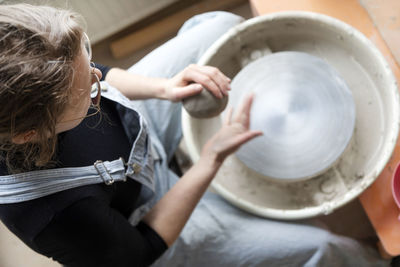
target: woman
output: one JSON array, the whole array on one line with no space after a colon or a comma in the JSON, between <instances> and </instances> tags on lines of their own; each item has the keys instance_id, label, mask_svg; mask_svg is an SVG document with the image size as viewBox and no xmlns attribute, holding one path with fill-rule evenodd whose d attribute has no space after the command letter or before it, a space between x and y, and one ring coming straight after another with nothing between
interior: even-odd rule
<instances>
[{"instance_id":1,"label":"woman","mask_svg":"<svg viewBox=\"0 0 400 267\"><path fill-rule=\"evenodd\" d=\"M316 226L317 222L286 223L257 218L230 206L217 196L205 191L224 160L242 144L260 135L258 131L249 131L249 118L252 96L248 96L233 116L228 116L222 127L204 146L200 159L179 180L167 166L181 138L179 100L207 88L217 97L228 94L230 79L214 67L193 65L210 45L231 27L241 22L241 18L231 14L219 12L196 16L184 24L178 36L154 51L127 71L90 64L91 53L89 42L80 24L81 18L72 12L27 5L0 6L0 99L1 103L0 120L1 137L0 218L9 229L31 248L67 266L145 266L153 263L157 266L252 266L346 265L353 266L385 265L376 252L351 239L334 235ZM105 80L105 88L100 90L99 79ZM91 84L97 89L92 93Z\"/></svg>"}]
</instances>

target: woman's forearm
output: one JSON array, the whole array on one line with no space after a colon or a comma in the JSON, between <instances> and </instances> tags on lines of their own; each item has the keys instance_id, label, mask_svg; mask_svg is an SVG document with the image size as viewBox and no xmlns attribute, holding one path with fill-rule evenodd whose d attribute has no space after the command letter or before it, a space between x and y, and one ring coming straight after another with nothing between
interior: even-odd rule
<instances>
[{"instance_id":1,"label":"woman's forearm","mask_svg":"<svg viewBox=\"0 0 400 267\"><path fill-rule=\"evenodd\" d=\"M112 68L107 74L105 80L112 86L116 88L122 92L125 96L132 100L135 99L135 100L153 98L165 99L165 83L167 79L161 78L152 78L130 73L125 70L117 68Z\"/></svg>"},{"instance_id":2,"label":"woman's forearm","mask_svg":"<svg viewBox=\"0 0 400 267\"><path fill-rule=\"evenodd\" d=\"M197 204L209 185L219 168L220 164L201 159L187 171L174 186L152 209L142 220L155 230L169 246L176 240Z\"/></svg>"},{"instance_id":3,"label":"woman's forearm","mask_svg":"<svg viewBox=\"0 0 400 267\"><path fill-rule=\"evenodd\" d=\"M118 68L113 68L109 70L105 78L108 83L118 89L127 97L132 100L155 98L177 102L181 100L199 93L205 88L211 92L215 97L220 98L227 94L230 89L230 79L227 77L215 67L191 64L169 79L163 78L152 78L134 74Z\"/></svg>"},{"instance_id":4,"label":"woman's forearm","mask_svg":"<svg viewBox=\"0 0 400 267\"><path fill-rule=\"evenodd\" d=\"M167 192L164 196L144 218L144 221L158 233L169 246L176 240L197 204L227 156L235 152L243 144L258 136L262 135L261 131L249 130L250 120L250 112L253 99L253 93L245 98L234 116L232 118L232 109L229 110L220 130L216 133L204 144L199 161L195 163L191 169L179 180L171 190Z\"/></svg>"}]
</instances>

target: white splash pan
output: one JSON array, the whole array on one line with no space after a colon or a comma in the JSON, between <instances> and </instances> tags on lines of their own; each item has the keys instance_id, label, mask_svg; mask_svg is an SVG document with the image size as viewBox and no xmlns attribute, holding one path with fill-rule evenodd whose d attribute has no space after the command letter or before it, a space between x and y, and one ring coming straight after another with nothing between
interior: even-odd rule
<instances>
[{"instance_id":1,"label":"white splash pan","mask_svg":"<svg viewBox=\"0 0 400 267\"><path fill-rule=\"evenodd\" d=\"M198 64L215 66L232 78L248 63L266 54L281 51L301 51L320 57L336 69L352 91L356 107L356 115L355 131L348 147L334 166L324 173L310 180L288 183L271 180L249 169L233 155L226 160L211 185L214 190L234 205L254 214L270 218L289 220L307 218L323 214L327 214L351 201L373 183L388 162L396 143L399 127L399 97L396 81L387 62L377 48L361 33L347 24L336 19L324 15L308 12L292 11L271 14L250 19L231 29L209 48ZM202 146L221 127L221 117L206 119L197 119L190 117L183 109L182 120L183 132L190 157L194 162L198 160Z\"/></svg>"}]
</instances>

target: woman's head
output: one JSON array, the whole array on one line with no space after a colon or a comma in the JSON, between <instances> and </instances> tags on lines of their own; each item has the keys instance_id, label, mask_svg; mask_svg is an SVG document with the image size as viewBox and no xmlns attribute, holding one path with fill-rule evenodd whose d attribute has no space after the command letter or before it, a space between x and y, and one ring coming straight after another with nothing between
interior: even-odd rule
<instances>
[{"instance_id":1,"label":"woman's head","mask_svg":"<svg viewBox=\"0 0 400 267\"><path fill-rule=\"evenodd\" d=\"M65 112L66 108L74 102L71 98L72 85L76 81L77 67L83 62L77 59L82 58L83 37L82 18L77 14L70 11L60 10L54 8L22 4L20 5L0 5L0 144L9 169L16 171L27 170L34 166L43 166L48 163L54 153L56 141L56 125Z\"/></svg>"}]
</instances>

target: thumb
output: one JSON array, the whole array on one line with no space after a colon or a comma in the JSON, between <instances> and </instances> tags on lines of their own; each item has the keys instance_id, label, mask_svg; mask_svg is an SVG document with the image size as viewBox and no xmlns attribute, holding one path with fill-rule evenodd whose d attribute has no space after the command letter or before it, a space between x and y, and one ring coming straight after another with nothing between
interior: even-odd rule
<instances>
[{"instance_id":1,"label":"thumb","mask_svg":"<svg viewBox=\"0 0 400 267\"><path fill-rule=\"evenodd\" d=\"M195 83L193 83L183 87L179 88L179 92L178 90L176 94L177 99L182 99L195 95L199 93L203 90L203 86L199 84Z\"/></svg>"}]
</instances>

